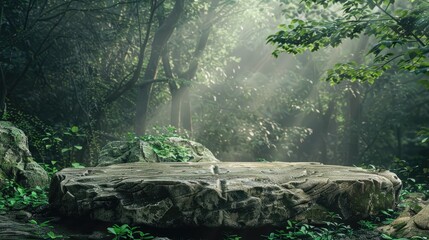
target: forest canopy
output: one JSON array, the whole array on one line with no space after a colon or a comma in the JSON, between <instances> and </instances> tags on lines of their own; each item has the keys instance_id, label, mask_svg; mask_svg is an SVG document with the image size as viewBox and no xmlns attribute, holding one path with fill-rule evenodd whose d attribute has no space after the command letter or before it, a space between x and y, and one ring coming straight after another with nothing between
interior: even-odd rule
<instances>
[{"instance_id":1,"label":"forest canopy","mask_svg":"<svg viewBox=\"0 0 429 240\"><path fill-rule=\"evenodd\" d=\"M367 51L367 55L365 59L335 65L327 74L327 80L336 83L346 80L355 81L367 81L372 83L385 71L393 67L418 74L429 76L429 61L427 57L429 50L429 1L404 1L386 0L379 1L367 0L352 0L348 1L338 0L325 1L311 0L302 1L308 10L305 15L293 19L286 24L280 25L281 30L268 37L268 42L273 44L277 47L273 53L276 57L282 52L297 54L308 50L314 52L323 47L337 47L346 39L352 39L370 36L372 45ZM427 77L421 83L428 86ZM322 13L331 11L328 19L323 17L330 13ZM337 13L332 13L333 8L338 8Z\"/></svg>"}]
</instances>

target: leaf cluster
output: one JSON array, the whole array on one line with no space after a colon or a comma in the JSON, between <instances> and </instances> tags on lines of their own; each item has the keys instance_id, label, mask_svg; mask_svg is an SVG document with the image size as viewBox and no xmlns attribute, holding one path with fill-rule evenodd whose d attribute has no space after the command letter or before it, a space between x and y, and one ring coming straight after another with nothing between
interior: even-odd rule
<instances>
[{"instance_id":1,"label":"leaf cluster","mask_svg":"<svg viewBox=\"0 0 429 240\"><path fill-rule=\"evenodd\" d=\"M32 219L28 221L30 223L38 226L40 228L37 230L37 234L44 239L61 239L68 238L63 235L59 234L56 234L53 230L46 231L45 232L43 228L51 229L54 227L48 223L50 223L50 221L45 221L40 223L37 221L33 219Z\"/></svg>"},{"instance_id":2,"label":"leaf cluster","mask_svg":"<svg viewBox=\"0 0 429 240\"><path fill-rule=\"evenodd\" d=\"M12 181L7 180L3 182L3 186L0 190L0 211L15 210L31 208L33 209L38 207L43 206L48 204L48 197L45 190L39 187L37 187L30 189L23 187Z\"/></svg>"},{"instance_id":3,"label":"leaf cluster","mask_svg":"<svg viewBox=\"0 0 429 240\"><path fill-rule=\"evenodd\" d=\"M114 236L113 240L130 239L130 240L139 239L144 240L153 239L154 237L149 233L145 233L141 231L136 227L132 227L127 224L124 224L120 226L116 224L111 227L107 228L108 233L114 235Z\"/></svg>"},{"instance_id":4,"label":"leaf cluster","mask_svg":"<svg viewBox=\"0 0 429 240\"><path fill-rule=\"evenodd\" d=\"M356 80L371 82L366 78L369 74L371 80L378 78L383 72L391 67L393 63L403 70L419 74L429 75L428 46L429 1L414 1L410 0L404 3L397 3L393 0L330 0L326 1L316 0L304 0L303 3L310 9L313 5L318 5L330 10L338 8L341 13L336 18L327 20L314 18L305 19L301 18L295 18L288 23L279 26L280 31L267 37L267 42L276 46L273 55L277 57L282 52L297 54L307 51L313 52L325 47L336 47L346 39L353 39L365 35L374 38L376 43L367 53L373 57L372 64L378 67L374 76L374 69L359 68L359 69L348 68L347 71L358 71L353 75L361 77ZM337 76L331 77L337 71L333 70L328 73L328 80L335 84L343 80ZM368 69L368 73L362 72Z\"/></svg>"},{"instance_id":5,"label":"leaf cluster","mask_svg":"<svg viewBox=\"0 0 429 240\"><path fill-rule=\"evenodd\" d=\"M337 84L344 80L347 80L351 82L361 81L362 82L367 82L371 84L383 74L383 70L379 69L380 68L374 66L360 65L355 62L350 62L348 63L341 63L335 64L335 66L327 71L326 81L330 82L333 84Z\"/></svg>"},{"instance_id":6,"label":"leaf cluster","mask_svg":"<svg viewBox=\"0 0 429 240\"><path fill-rule=\"evenodd\" d=\"M353 231L350 226L344 224L339 222L325 222L325 226L319 227L312 225L294 221L288 220L287 225L285 230L280 230L276 232L271 233L267 238L269 240L294 239L304 239L327 240L331 240L349 236L353 235Z\"/></svg>"},{"instance_id":7,"label":"leaf cluster","mask_svg":"<svg viewBox=\"0 0 429 240\"><path fill-rule=\"evenodd\" d=\"M186 162L190 161L193 157L190 149L179 145L172 142L169 138L176 137L181 137L177 132L175 128L170 126L163 129L155 128L157 134L153 135L149 134L140 137L140 139L150 144L153 150L157 156L165 161L182 162Z\"/></svg>"}]
</instances>

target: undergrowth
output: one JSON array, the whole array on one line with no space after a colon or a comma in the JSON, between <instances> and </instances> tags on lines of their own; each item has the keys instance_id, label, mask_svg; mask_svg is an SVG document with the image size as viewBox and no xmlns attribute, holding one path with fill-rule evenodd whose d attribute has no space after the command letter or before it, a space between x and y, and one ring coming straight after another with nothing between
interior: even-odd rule
<instances>
[{"instance_id":1,"label":"undergrowth","mask_svg":"<svg viewBox=\"0 0 429 240\"><path fill-rule=\"evenodd\" d=\"M39 187L31 188L26 188L12 181L7 180L3 182L3 186L0 190L0 212L5 212L9 210L18 210L27 209L31 210L48 204L48 198L47 194L45 190Z\"/></svg>"},{"instance_id":2,"label":"undergrowth","mask_svg":"<svg viewBox=\"0 0 429 240\"><path fill-rule=\"evenodd\" d=\"M184 147L174 143L169 139L173 137L185 138L182 136L180 136L175 128L170 126L171 127L159 128L154 128L156 134L153 135L149 134L138 137L130 133L128 137L134 141L139 140L139 139L150 144L150 145L157 156L165 161L180 162L186 162L190 161L193 157L189 148Z\"/></svg>"}]
</instances>

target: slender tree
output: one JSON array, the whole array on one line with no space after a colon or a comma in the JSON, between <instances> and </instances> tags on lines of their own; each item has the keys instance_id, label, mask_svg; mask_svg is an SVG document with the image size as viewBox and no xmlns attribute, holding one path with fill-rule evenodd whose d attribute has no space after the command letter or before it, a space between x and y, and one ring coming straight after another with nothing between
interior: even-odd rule
<instances>
[{"instance_id":1,"label":"slender tree","mask_svg":"<svg viewBox=\"0 0 429 240\"><path fill-rule=\"evenodd\" d=\"M143 77L143 83L140 88L137 100L137 106L135 124L135 130L138 135L144 134L147 126L149 102L152 88L153 81L155 80L157 75L159 63L165 46L167 42L171 36L176 26L176 24L180 18L184 10L184 0L176 0L173 9L168 16L155 33L153 41L152 41L150 58Z\"/></svg>"}]
</instances>

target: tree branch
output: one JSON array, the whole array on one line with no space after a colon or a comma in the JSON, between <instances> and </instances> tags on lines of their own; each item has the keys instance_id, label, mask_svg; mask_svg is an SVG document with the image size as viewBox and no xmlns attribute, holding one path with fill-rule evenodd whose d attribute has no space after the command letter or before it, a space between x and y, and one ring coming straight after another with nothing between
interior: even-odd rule
<instances>
[{"instance_id":1,"label":"tree branch","mask_svg":"<svg viewBox=\"0 0 429 240\"><path fill-rule=\"evenodd\" d=\"M373 2L378 9L379 9L388 16L394 21L405 31L407 30L404 28L399 20L384 9L376 2L374 0ZM410 32L410 34L420 45L424 47L425 45L425 43L416 35L412 32Z\"/></svg>"}]
</instances>

